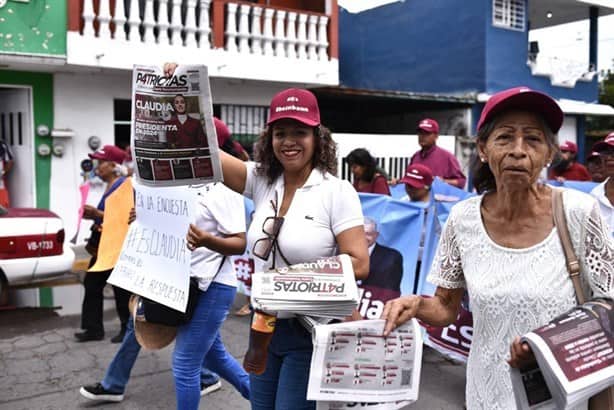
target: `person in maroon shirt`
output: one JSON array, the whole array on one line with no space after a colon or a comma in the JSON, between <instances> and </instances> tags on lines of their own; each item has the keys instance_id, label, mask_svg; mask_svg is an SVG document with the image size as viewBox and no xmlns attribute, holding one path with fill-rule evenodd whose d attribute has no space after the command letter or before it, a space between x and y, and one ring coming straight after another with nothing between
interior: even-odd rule
<instances>
[{"instance_id":1,"label":"person in maroon shirt","mask_svg":"<svg viewBox=\"0 0 614 410\"><path fill-rule=\"evenodd\" d=\"M566 180L581 181L592 181L592 177L586 168L581 164L576 161L577 151L577 145L570 141L566 141L559 145L560 153L560 160L551 166L548 175L549 179L555 179L561 182Z\"/></svg>"},{"instance_id":2,"label":"person in maroon shirt","mask_svg":"<svg viewBox=\"0 0 614 410\"><path fill-rule=\"evenodd\" d=\"M466 181L466 177L461 170L459 162L454 155L446 150L439 147L436 144L439 134L439 126L436 120L427 118L420 121L417 127L418 139L421 150L417 152L411 157L410 164L421 164L426 166L432 171L433 175L441 178L447 183L462 189L465 185Z\"/></svg>"},{"instance_id":3,"label":"person in maroon shirt","mask_svg":"<svg viewBox=\"0 0 614 410\"><path fill-rule=\"evenodd\" d=\"M386 177L378 172L376 160L365 148L358 148L350 152L346 159L351 171L353 178L353 185L357 192L391 195Z\"/></svg>"},{"instance_id":4,"label":"person in maroon shirt","mask_svg":"<svg viewBox=\"0 0 614 410\"><path fill-rule=\"evenodd\" d=\"M187 148L208 147L207 139L200 120L189 116L186 112L186 102L185 97L181 94L177 94L173 100L173 107L175 112L171 119L165 122L167 127L166 136L167 142L171 148Z\"/></svg>"}]
</instances>

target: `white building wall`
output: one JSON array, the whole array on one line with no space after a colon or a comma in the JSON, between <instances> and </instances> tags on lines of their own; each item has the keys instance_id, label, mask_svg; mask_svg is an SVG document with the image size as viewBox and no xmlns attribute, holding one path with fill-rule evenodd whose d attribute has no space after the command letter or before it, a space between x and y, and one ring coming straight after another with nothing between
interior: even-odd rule
<instances>
[{"instance_id":1,"label":"white building wall","mask_svg":"<svg viewBox=\"0 0 614 410\"><path fill-rule=\"evenodd\" d=\"M54 75L54 129L71 129L75 137L55 139L65 145L65 154L61 157L52 156L50 191L50 209L58 214L64 221L67 241L72 239L77 230L77 217L80 198L78 187L83 181L81 174L80 163L91 151L87 142L89 136L97 136L102 140L102 145L114 143L114 126L113 99L131 99L131 71L111 73L59 73ZM236 79L214 78L211 82L212 96L215 104L229 104L267 106L274 94L283 89L291 86L302 87L302 84L266 83ZM54 304L62 307L61 314L80 314L83 295L83 286L53 287ZM91 188L87 202L96 206L104 189L103 185L96 185ZM82 246L89 235L90 221L83 221L76 242L77 246ZM106 301L105 308L112 308L112 301Z\"/></svg>"}]
</instances>

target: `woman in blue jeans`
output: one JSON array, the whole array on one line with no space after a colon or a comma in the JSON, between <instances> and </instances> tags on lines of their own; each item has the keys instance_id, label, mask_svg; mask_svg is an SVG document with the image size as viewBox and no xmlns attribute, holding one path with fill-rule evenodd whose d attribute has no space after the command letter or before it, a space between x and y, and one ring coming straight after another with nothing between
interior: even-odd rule
<instances>
[{"instance_id":1,"label":"woman in blue jeans","mask_svg":"<svg viewBox=\"0 0 614 410\"><path fill-rule=\"evenodd\" d=\"M222 343L219 330L228 313L236 292L236 274L229 255L242 254L245 248L245 215L243 198L220 183L210 183L198 188L195 222L189 226L186 240L188 249L192 251L191 257L190 276L198 279L200 292L192 319L186 324L178 327L172 365L176 391L177 408L181 410L197 409L201 394L201 372L203 367L212 370L227 380L246 398L250 397L249 376L227 351ZM86 397L101 400L120 401L131 370L140 349L134 335L133 323L130 323L121 347L109 368L103 382L97 385L83 387L80 392ZM216 118L216 128L224 124ZM121 398L116 397L121 390Z\"/></svg>"},{"instance_id":2,"label":"woman in blue jeans","mask_svg":"<svg viewBox=\"0 0 614 410\"><path fill-rule=\"evenodd\" d=\"M341 254L350 255L356 279L366 279L369 268L369 256L363 223L364 219L358 195L350 183L335 177L337 164L336 145L327 129L321 125L317 98L308 90L292 88L282 91L272 98L266 130L261 135L256 145L255 159L259 162L243 162L221 152L220 156L225 185L235 191L253 199L255 212L248 232L248 245L254 256L255 273L271 267L281 267ZM268 350L267 366L263 375L250 375L252 409L259 410L315 410L316 402L306 400L312 344L310 335L294 317L280 315ZM166 76L173 74L177 64L169 63L164 66Z\"/></svg>"}]
</instances>

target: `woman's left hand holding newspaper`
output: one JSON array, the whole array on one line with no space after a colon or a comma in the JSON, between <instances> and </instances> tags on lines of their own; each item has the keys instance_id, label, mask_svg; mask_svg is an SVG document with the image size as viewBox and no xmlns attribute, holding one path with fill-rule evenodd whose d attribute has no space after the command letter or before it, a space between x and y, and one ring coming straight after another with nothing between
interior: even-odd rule
<instances>
[{"instance_id":1,"label":"woman's left hand holding newspaper","mask_svg":"<svg viewBox=\"0 0 614 410\"><path fill-rule=\"evenodd\" d=\"M165 62L163 66L163 72L166 78L167 77L171 77L174 73L178 65L177 63L171 62Z\"/></svg>"}]
</instances>

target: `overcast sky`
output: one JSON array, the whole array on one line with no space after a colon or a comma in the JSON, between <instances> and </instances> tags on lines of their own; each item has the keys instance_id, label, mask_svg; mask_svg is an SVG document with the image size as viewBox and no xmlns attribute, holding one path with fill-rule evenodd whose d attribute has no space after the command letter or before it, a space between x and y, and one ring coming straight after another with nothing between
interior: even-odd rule
<instances>
[{"instance_id":1,"label":"overcast sky","mask_svg":"<svg viewBox=\"0 0 614 410\"><path fill-rule=\"evenodd\" d=\"M529 39L539 41L539 47L540 53L544 56L555 56L561 58L576 60L588 63L588 54L589 24L588 20L585 20L557 26L549 28L534 30L529 33ZM598 29L599 47L598 54L598 70L605 70L609 69L614 71L614 15L604 16L599 18Z\"/></svg>"}]
</instances>

